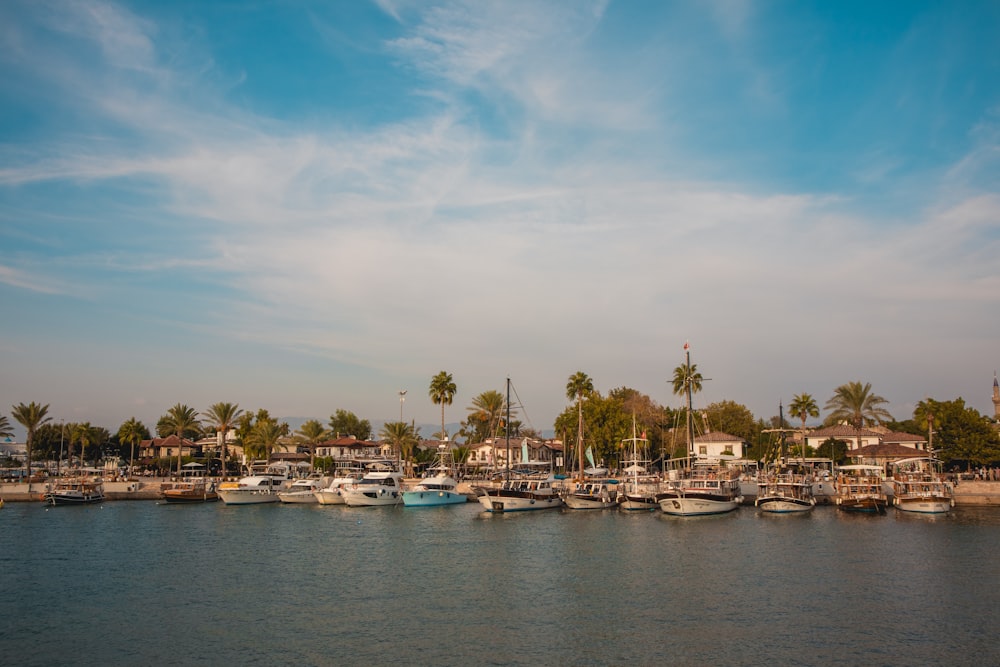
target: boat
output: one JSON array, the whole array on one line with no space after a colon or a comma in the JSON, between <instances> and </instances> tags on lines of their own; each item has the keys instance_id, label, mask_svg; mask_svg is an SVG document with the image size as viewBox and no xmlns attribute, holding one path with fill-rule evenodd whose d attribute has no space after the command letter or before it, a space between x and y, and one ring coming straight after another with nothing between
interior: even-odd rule
<instances>
[{"instance_id":1,"label":"boat","mask_svg":"<svg viewBox=\"0 0 1000 667\"><path fill-rule=\"evenodd\" d=\"M574 488L562 494L562 500L566 507L575 510L605 509L617 506L617 480L608 479L604 480L585 481L576 484Z\"/></svg>"},{"instance_id":2,"label":"boat","mask_svg":"<svg viewBox=\"0 0 1000 667\"><path fill-rule=\"evenodd\" d=\"M622 440L623 449L630 449L629 457L626 461L627 465L623 471L625 475L618 486L618 501L621 509L632 511L651 510L659 509L659 504L656 498L656 494L659 490L659 476L649 473L648 468L650 462L644 457L648 447L648 441L643 432L642 437L636 437L636 422L633 414L633 430L632 437Z\"/></svg>"},{"instance_id":3,"label":"boat","mask_svg":"<svg viewBox=\"0 0 1000 667\"><path fill-rule=\"evenodd\" d=\"M762 512L786 514L793 513L808 512L815 507L816 501L812 493L812 480L810 476L792 467L785 466L773 471L766 471L758 478L758 491L755 504Z\"/></svg>"},{"instance_id":4,"label":"boat","mask_svg":"<svg viewBox=\"0 0 1000 667\"><path fill-rule=\"evenodd\" d=\"M105 499L102 479L98 476L92 475L78 475L70 477L57 479L49 491L43 496L43 500L47 503L54 506L61 505L80 505L100 502Z\"/></svg>"},{"instance_id":5,"label":"boat","mask_svg":"<svg viewBox=\"0 0 1000 667\"><path fill-rule=\"evenodd\" d=\"M409 507L421 507L442 506L467 503L468 499L465 494L458 492L457 487L457 482L452 475L451 456L446 446L440 445L436 465L430 468L427 475L420 480L414 487L403 492L403 505Z\"/></svg>"},{"instance_id":6,"label":"boat","mask_svg":"<svg viewBox=\"0 0 1000 667\"><path fill-rule=\"evenodd\" d=\"M686 386L687 404L687 428L688 450L686 458L671 460L665 487L655 495L661 511L671 516L698 516L728 513L738 508L743 499L740 493L740 470L736 467L728 467L724 457L712 458L696 456L693 450L694 442L690 356L689 345L685 344L687 376Z\"/></svg>"},{"instance_id":7,"label":"boat","mask_svg":"<svg viewBox=\"0 0 1000 667\"><path fill-rule=\"evenodd\" d=\"M314 494L318 503L322 505L343 505L345 502L342 491L342 487L357 484L363 476L363 471L358 468L343 468L338 470L328 486L317 490Z\"/></svg>"},{"instance_id":8,"label":"boat","mask_svg":"<svg viewBox=\"0 0 1000 667\"><path fill-rule=\"evenodd\" d=\"M950 483L946 482L941 472L941 462L930 457L914 457L893 462L893 505L900 511L928 514L941 514L950 512L954 505L954 491Z\"/></svg>"},{"instance_id":9,"label":"boat","mask_svg":"<svg viewBox=\"0 0 1000 667\"><path fill-rule=\"evenodd\" d=\"M185 503L214 502L220 499L214 482L206 479L203 469L183 470L181 481L172 483L165 483L161 488L164 500L168 503Z\"/></svg>"},{"instance_id":10,"label":"boat","mask_svg":"<svg viewBox=\"0 0 1000 667\"><path fill-rule=\"evenodd\" d=\"M321 480L317 477L312 476L296 480L287 488L277 492L278 499L281 503L292 504L317 504L318 500L315 494L323 488Z\"/></svg>"},{"instance_id":11,"label":"boat","mask_svg":"<svg viewBox=\"0 0 1000 667\"><path fill-rule=\"evenodd\" d=\"M257 463L251 466L251 474L241 478L236 482L225 482L220 485L218 491L220 499L227 505L242 505L276 503L278 499L277 493L289 485L289 467L284 464L266 465Z\"/></svg>"},{"instance_id":12,"label":"boat","mask_svg":"<svg viewBox=\"0 0 1000 667\"><path fill-rule=\"evenodd\" d=\"M519 511L531 511L560 508L563 503L554 486L555 477L548 471L542 471L540 466L532 466L528 464L526 439L522 444L522 464L517 471L511 467L511 450L509 429L506 429L505 439L507 451L504 478L498 486L481 486L475 487L478 502L490 513L501 513ZM511 382L508 377L506 396L506 415L505 424L510 425L510 402Z\"/></svg>"},{"instance_id":13,"label":"boat","mask_svg":"<svg viewBox=\"0 0 1000 667\"><path fill-rule=\"evenodd\" d=\"M388 506L402 504L402 473L395 471L374 470L367 473L355 484L342 486L341 491L346 505L350 507L375 506Z\"/></svg>"},{"instance_id":14,"label":"boat","mask_svg":"<svg viewBox=\"0 0 1000 667\"><path fill-rule=\"evenodd\" d=\"M883 485L883 468L879 466L860 464L837 466L835 505L840 509L847 512L878 514L886 514L887 498Z\"/></svg>"}]
</instances>

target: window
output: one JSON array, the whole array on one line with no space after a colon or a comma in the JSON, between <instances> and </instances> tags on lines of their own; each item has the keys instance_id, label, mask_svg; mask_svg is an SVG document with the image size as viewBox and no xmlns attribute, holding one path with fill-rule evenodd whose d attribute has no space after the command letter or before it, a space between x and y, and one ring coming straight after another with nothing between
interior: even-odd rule
<instances>
[{"instance_id":1,"label":"window","mask_svg":"<svg viewBox=\"0 0 1000 667\"><path fill-rule=\"evenodd\" d=\"M707 446L703 445L702 445L700 446L699 447L699 454L702 455L707 455Z\"/></svg>"}]
</instances>

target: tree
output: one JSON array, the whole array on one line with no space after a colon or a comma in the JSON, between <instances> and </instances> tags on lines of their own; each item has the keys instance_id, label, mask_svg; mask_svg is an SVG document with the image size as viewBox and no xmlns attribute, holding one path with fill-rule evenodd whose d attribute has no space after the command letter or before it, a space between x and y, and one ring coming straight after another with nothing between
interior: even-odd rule
<instances>
[{"instance_id":1,"label":"tree","mask_svg":"<svg viewBox=\"0 0 1000 667\"><path fill-rule=\"evenodd\" d=\"M847 441L832 438L828 438L818 447L817 452L818 456L831 459L835 465L841 464L846 460L846 456L848 445Z\"/></svg>"},{"instance_id":2,"label":"tree","mask_svg":"<svg viewBox=\"0 0 1000 667\"><path fill-rule=\"evenodd\" d=\"M252 454L252 458L263 458L269 461L271 456L281 437L287 434L288 426L285 422L280 424L275 419L270 418L256 421L245 440L245 450Z\"/></svg>"},{"instance_id":3,"label":"tree","mask_svg":"<svg viewBox=\"0 0 1000 667\"><path fill-rule=\"evenodd\" d=\"M444 371L441 371L432 378L429 388L429 394L433 404L441 404L441 430L439 434L439 439L443 440L447 439L447 434L445 430L445 405L451 405L457 389L451 374Z\"/></svg>"},{"instance_id":4,"label":"tree","mask_svg":"<svg viewBox=\"0 0 1000 667\"><path fill-rule=\"evenodd\" d=\"M933 444L935 449L946 462L965 463L967 468L974 464L981 465L1000 460L1000 438L988 418L980 414L977 410L966 406L962 397L951 401L939 401L927 399L918 403L914 410L914 421L918 424L933 424Z\"/></svg>"},{"instance_id":5,"label":"tree","mask_svg":"<svg viewBox=\"0 0 1000 667\"><path fill-rule=\"evenodd\" d=\"M80 461L81 467L84 465L87 446L93 442L94 436L92 425L88 422L83 423L74 424L71 435L71 440L78 442L81 446L80 455Z\"/></svg>"},{"instance_id":6,"label":"tree","mask_svg":"<svg viewBox=\"0 0 1000 667\"><path fill-rule=\"evenodd\" d=\"M709 422L715 430L739 437L749 443L754 441L757 431L757 422L750 410L742 405L730 400L726 400L710 404L704 409Z\"/></svg>"},{"instance_id":7,"label":"tree","mask_svg":"<svg viewBox=\"0 0 1000 667\"><path fill-rule=\"evenodd\" d=\"M471 405L467 409L469 413L465 425L472 430L467 436L468 442L480 443L497 431L504 415L505 397L501 392L494 390L488 390L473 398ZM512 408L512 415L517 413Z\"/></svg>"},{"instance_id":8,"label":"tree","mask_svg":"<svg viewBox=\"0 0 1000 667\"><path fill-rule=\"evenodd\" d=\"M337 409L335 414L330 416L329 427L330 433L339 436L350 435L359 440L367 440L371 437L372 429L369 419L361 420L352 412L341 409Z\"/></svg>"},{"instance_id":9,"label":"tree","mask_svg":"<svg viewBox=\"0 0 1000 667\"><path fill-rule=\"evenodd\" d=\"M569 400L575 400L577 404L578 420L576 432L578 463L578 468L581 480L583 479L584 461L584 456L582 444L583 422L583 411L582 406L584 397L593 393L594 388L592 379L585 372L579 371L569 377L566 386L566 395Z\"/></svg>"},{"instance_id":10,"label":"tree","mask_svg":"<svg viewBox=\"0 0 1000 667\"><path fill-rule=\"evenodd\" d=\"M383 426L380 432L380 437L390 444L399 454L401 460L408 465L414 448L419 441L418 430L411 425L404 422L387 422Z\"/></svg>"},{"instance_id":11,"label":"tree","mask_svg":"<svg viewBox=\"0 0 1000 667\"><path fill-rule=\"evenodd\" d=\"M175 435L180 439L188 438L197 438L201 432L201 425L197 417L198 413L191 407L178 403L171 407L165 415L160 418L157 424L157 431L160 436ZM178 444L178 453L177 474L181 474L182 445Z\"/></svg>"},{"instance_id":12,"label":"tree","mask_svg":"<svg viewBox=\"0 0 1000 667\"><path fill-rule=\"evenodd\" d=\"M675 395L687 397L686 431L687 447L689 454L693 451L693 434L694 430L692 408L692 395L702 390L704 378L701 373L697 371L697 364L690 364L690 356L687 343L685 345L686 357L685 364L675 368L672 381L672 388Z\"/></svg>"},{"instance_id":13,"label":"tree","mask_svg":"<svg viewBox=\"0 0 1000 667\"><path fill-rule=\"evenodd\" d=\"M12 415L26 430L26 457L29 494L30 494L32 449L35 432L38 427L52 419L47 416L49 405L42 405L32 402L28 404L21 403L16 406L12 406Z\"/></svg>"},{"instance_id":14,"label":"tree","mask_svg":"<svg viewBox=\"0 0 1000 667\"><path fill-rule=\"evenodd\" d=\"M824 409L833 411L826 418L826 423L831 424L846 421L858 428L893 420L891 414L882 406L888 403L887 399L871 393L871 383L862 384L861 382L853 381L837 387L833 396L827 402Z\"/></svg>"},{"instance_id":15,"label":"tree","mask_svg":"<svg viewBox=\"0 0 1000 667\"><path fill-rule=\"evenodd\" d=\"M118 431L118 438L121 443L127 443L129 446L130 457L129 458L129 469L131 474L134 464L134 457L135 447L140 444L143 440L151 438L147 427L133 416L130 419L122 423Z\"/></svg>"},{"instance_id":16,"label":"tree","mask_svg":"<svg viewBox=\"0 0 1000 667\"><path fill-rule=\"evenodd\" d=\"M794 396L792 401L789 406L790 416L799 418L801 422L802 457L805 457L805 442L806 418L811 417L815 418L819 417L819 410L815 400L809 393L802 393Z\"/></svg>"},{"instance_id":17,"label":"tree","mask_svg":"<svg viewBox=\"0 0 1000 667\"><path fill-rule=\"evenodd\" d=\"M303 423L295 433L296 442L304 443L308 447L310 454L310 465L314 468L316 446L329 437L329 433L325 428L322 423L317 420L313 419Z\"/></svg>"},{"instance_id":18,"label":"tree","mask_svg":"<svg viewBox=\"0 0 1000 667\"><path fill-rule=\"evenodd\" d=\"M243 412L236 403L219 402L214 404L202 415L209 420L209 426L216 431L218 444L220 449L221 467L221 476L226 477L227 434L237 425L238 420Z\"/></svg>"},{"instance_id":19,"label":"tree","mask_svg":"<svg viewBox=\"0 0 1000 667\"><path fill-rule=\"evenodd\" d=\"M0 415L0 438L10 438L14 436L14 432L11 424L8 419L5 415Z\"/></svg>"}]
</instances>

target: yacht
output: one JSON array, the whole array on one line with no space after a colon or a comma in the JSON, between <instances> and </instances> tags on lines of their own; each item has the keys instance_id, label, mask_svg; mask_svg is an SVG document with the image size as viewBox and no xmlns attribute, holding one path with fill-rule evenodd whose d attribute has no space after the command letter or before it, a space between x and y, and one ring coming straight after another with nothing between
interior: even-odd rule
<instances>
[{"instance_id":1,"label":"yacht","mask_svg":"<svg viewBox=\"0 0 1000 667\"><path fill-rule=\"evenodd\" d=\"M468 501L467 495L457 492L457 482L451 474L450 456L445 447L441 445L436 466L428 470L429 474L424 477L412 488L403 492L403 505L409 507L423 507L462 504Z\"/></svg>"},{"instance_id":2,"label":"yacht","mask_svg":"<svg viewBox=\"0 0 1000 667\"><path fill-rule=\"evenodd\" d=\"M395 471L369 471L355 484L340 487L346 505L352 507L397 505L402 503L402 473Z\"/></svg>"},{"instance_id":3,"label":"yacht","mask_svg":"<svg viewBox=\"0 0 1000 667\"><path fill-rule=\"evenodd\" d=\"M255 464L251 469L251 474L240 479L236 482L224 482L219 487L218 493L221 500L228 505L242 505L274 503L278 502L277 492L287 487L289 483L289 469L287 465L281 464L266 466Z\"/></svg>"},{"instance_id":4,"label":"yacht","mask_svg":"<svg viewBox=\"0 0 1000 667\"><path fill-rule=\"evenodd\" d=\"M317 477L311 476L310 477L299 479L295 481L286 489L277 492L278 499L281 503L292 504L318 504L316 493L323 488L321 480Z\"/></svg>"},{"instance_id":5,"label":"yacht","mask_svg":"<svg viewBox=\"0 0 1000 667\"><path fill-rule=\"evenodd\" d=\"M363 476L363 470L352 468L342 468L335 473L336 474L327 487L316 490L314 495L318 503L322 505L344 505L345 502L342 490L344 486L348 486L356 484L360 481Z\"/></svg>"},{"instance_id":6,"label":"yacht","mask_svg":"<svg viewBox=\"0 0 1000 667\"><path fill-rule=\"evenodd\" d=\"M785 467L774 471L765 471L758 477L758 489L755 504L762 512L775 513L795 513L811 511L815 506L817 501L812 494L812 479L801 471L796 472L791 468Z\"/></svg>"}]
</instances>

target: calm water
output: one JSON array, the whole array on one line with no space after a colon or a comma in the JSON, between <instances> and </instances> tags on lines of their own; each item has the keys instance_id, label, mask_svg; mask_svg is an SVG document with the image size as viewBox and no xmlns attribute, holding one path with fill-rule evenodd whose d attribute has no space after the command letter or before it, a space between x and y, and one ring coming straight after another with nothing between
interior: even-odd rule
<instances>
[{"instance_id":1,"label":"calm water","mask_svg":"<svg viewBox=\"0 0 1000 667\"><path fill-rule=\"evenodd\" d=\"M0 648L5 664L345 665L400 662L417 665L701 665L1000 665L1000 509L962 509L945 518L847 516L831 508L818 508L809 516L765 516L748 507L721 517L677 519L651 513L553 511L493 516L479 513L479 504L437 509L300 506L176 506L137 501L72 508L10 502L0 513L0 566L4 580Z\"/></svg>"}]
</instances>

